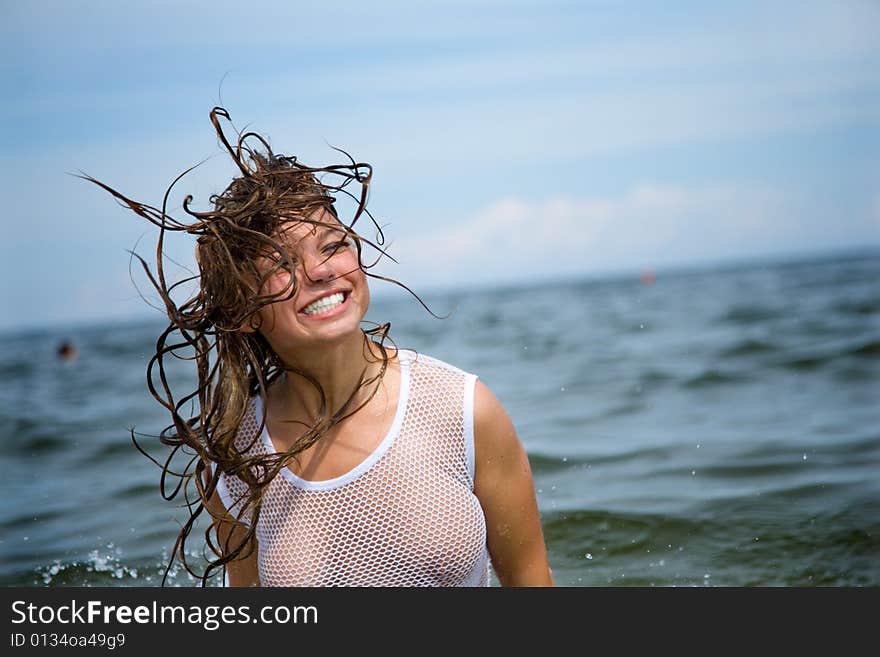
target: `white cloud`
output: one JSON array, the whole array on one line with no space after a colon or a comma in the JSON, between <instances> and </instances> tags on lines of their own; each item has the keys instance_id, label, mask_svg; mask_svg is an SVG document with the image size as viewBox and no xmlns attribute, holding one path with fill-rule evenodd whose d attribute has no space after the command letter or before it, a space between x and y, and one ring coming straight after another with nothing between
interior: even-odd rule
<instances>
[{"instance_id":1,"label":"white cloud","mask_svg":"<svg viewBox=\"0 0 880 657\"><path fill-rule=\"evenodd\" d=\"M727 184L693 187L658 184L642 184L617 197L584 199L558 198L532 202L517 198L504 198L474 213L468 220L423 234L404 237L391 245L390 253L401 262L399 266L385 266L384 271L404 281L422 285L480 284L559 275L641 268L704 261L712 258L750 256L811 246L799 233L797 204L783 193L770 189Z\"/></svg>"}]
</instances>

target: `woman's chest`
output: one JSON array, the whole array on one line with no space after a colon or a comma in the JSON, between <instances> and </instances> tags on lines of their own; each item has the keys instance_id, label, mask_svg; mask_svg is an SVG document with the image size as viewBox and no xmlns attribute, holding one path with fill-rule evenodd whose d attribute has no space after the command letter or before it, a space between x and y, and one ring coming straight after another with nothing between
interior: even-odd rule
<instances>
[{"instance_id":1,"label":"woman's chest","mask_svg":"<svg viewBox=\"0 0 880 657\"><path fill-rule=\"evenodd\" d=\"M412 466L406 471L391 471L386 467L380 467L341 489L320 492L294 490L286 480L267 498L258 529L259 557L261 581L270 585L287 586L424 586L461 584L466 581L485 552L485 519L478 501L464 481L453 472Z\"/></svg>"}]
</instances>

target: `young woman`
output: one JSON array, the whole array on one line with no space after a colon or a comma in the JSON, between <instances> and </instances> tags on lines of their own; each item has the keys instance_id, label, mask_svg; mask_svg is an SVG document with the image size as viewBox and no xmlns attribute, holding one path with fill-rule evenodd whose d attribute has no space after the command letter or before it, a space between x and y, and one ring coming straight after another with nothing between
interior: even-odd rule
<instances>
[{"instance_id":1,"label":"young woman","mask_svg":"<svg viewBox=\"0 0 880 657\"><path fill-rule=\"evenodd\" d=\"M163 467L163 493L170 498L195 486L199 496L188 496L192 516L179 535L175 553L188 568L185 542L203 508L214 518L207 538L216 556L202 577L223 566L232 586L487 586L489 562L503 586L552 586L528 459L503 405L477 377L432 357L387 345L388 324L366 330L361 328L370 300L369 273L362 254L365 247L385 252L354 229L364 213L371 167L355 163L313 169L274 152L260 136L249 132L230 145L219 122L229 114L217 107L210 114L217 133L241 172L205 213L192 211L188 196L183 207L194 221L178 222L165 211L132 200L90 178L160 229L155 275L143 263L167 308L170 324L161 337L147 377L154 396L171 412L173 421L160 438L174 449ZM197 234L198 292L179 305L162 269L162 244L167 230ZM194 393L178 399L165 376L164 357L185 353L196 362L200 384ZM341 222L334 204L341 193L358 201L352 221ZM185 484L165 494L165 478L177 474ZM182 469L172 464L181 453L194 455ZM192 417L182 415L193 399L199 412ZM362 187L358 196L345 189L354 182Z\"/></svg>"}]
</instances>

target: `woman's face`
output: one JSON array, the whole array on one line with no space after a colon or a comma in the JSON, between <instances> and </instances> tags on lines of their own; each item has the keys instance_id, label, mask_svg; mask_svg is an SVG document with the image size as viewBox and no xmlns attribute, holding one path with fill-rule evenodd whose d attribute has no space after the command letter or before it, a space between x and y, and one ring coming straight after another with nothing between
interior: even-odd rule
<instances>
[{"instance_id":1,"label":"woman's face","mask_svg":"<svg viewBox=\"0 0 880 657\"><path fill-rule=\"evenodd\" d=\"M366 275L360 268L354 239L346 234L342 225L326 210L319 209L310 218L339 228L292 220L274 237L286 247L291 257L298 289L293 297L270 304L259 311L259 329L278 355L283 357L286 352L294 353L304 347L330 346L360 333L360 324L367 310L370 298ZM265 280L261 294L281 294L290 281L291 272L286 269L280 269ZM260 265L264 272L272 270L272 263L267 260Z\"/></svg>"}]
</instances>

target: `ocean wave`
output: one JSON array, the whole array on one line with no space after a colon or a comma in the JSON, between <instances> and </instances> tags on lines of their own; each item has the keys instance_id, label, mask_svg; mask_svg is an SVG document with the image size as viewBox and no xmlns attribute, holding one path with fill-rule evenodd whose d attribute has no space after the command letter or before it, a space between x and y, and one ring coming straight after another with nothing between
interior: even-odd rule
<instances>
[{"instance_id":1,"label":"ocean wave","mask_svg":"<svg viewBox=\"0 0 880 657\"><path fill-rule=\"evenodd\" d=\"M803 352L783 358L778 359L771 364L777 367L799 371L810 371L848 358L859 359L871 359L880 358L880 340L874 339L862 341L843 345L836 348L809 354Z\"/></svg>"},{"instance_id":2,"label":"ocean wave","mask_svg":"<svg viewBox=\"0 0 880 657\"><path fill-rule=\"evenodd\" d=\"M727 347L720 351L720 356L729 358L754 355L759 354L771 353L779 350L780 347L768 341L755 339L745 339Z\"/></svg>"},{"instance_id":3,"label":"ocean wave","mask_svg":"<svg viewBox=\"0 0 880 657\"><path fill-rule=\"evenodd\" d=\"M647 460L653 463L658 463L674 459L680 450L680 446L655 446L651 447L643 447L611 453L584 455L555 455L537 452L529 452L528 456L534 474L547 474L564 470L577 469L594 466L618 464L642 460ZM651 471L656 474L656 470Z\"/></svg>"},{"instance_id":4,"label":"ocean wave","mask_svg":"<svg viewBox=\"0 0 880 657\"><path fill-rule=\"evenodd\" d=\"M701 465L699 474L704 477L714 477L728 479L758 479L764 477L786 475L803 469L803 461L800 455L791 454L784 460L751 460L738 459L722 463Z\"/></svg>"},{"instance_id":5,"label":"ocean wave","mask_svg":"<svg viewBox=\"0 0 880 657\"><path fill-rule=\"evenodd\" d=\"M116 498L140 498L157 495L159 490L159 483L157 482L148 484L144 483L134 484L119 490L115 495Z\"/></svg>"},{"instance_id":6,"label":"ocean wave","mask_svg":"<svg viewBox=\"0 0 880 657\"><path fill-rule=\"evenodd\" d=\"M838 512L809 515L782 514L756 515L752 509L744 510L696 508L689 515L645 514L597 509L574 512L553 512L543 514L544 528L554 574L573 585L707 586L875 586L880 584L880 564L875 557L880 551L880 510L876 502L852 505Z\"/></svg>"},{"instance_id":7,"label":"ocean wave","mask_svg":"<svg viewBox=\"0 0 880 657\"><path fill-rule=\"evenodd\" d=\"M834 307L834 311L843 314L866 315L872 315L880 312L880 299L873 299L869 300L848 300L837 303Z\"/></svg>"},{"instance_id":8,"label":"ocean wave","mask_svg":"<svg viewBox=\"0 0 880 657\"><path fill-rule=\"evenodd\" d=\"M758 305L735 305L720 316L716 320L721 323L728 323L740 325L750 325L782 317L783 313L781 309Z\"/></svg>"},{"instance_id":9,"label":"ocean wave","mask_svg":"<svg viewBox=\"0 0 880 657\"><path fill-rule=\"evenodd\" d=\"M675 380L676 376L663 370L655 369L649 369L639 373L639 383L644 386L659 384Z\"/></svg>"},{"instance_id":10,"label":"ocean wave","mask_svg":"<svg viewBox=\"0 0 880 657\"><path fill-rule=\"evenodd\" d=\"M645 408L646 404L641 401L627 401L616 405L603 411L599 414L597 419L602 420L617 417L628 416L636 414ZM641 395L641 390L634 391L636 395Z\"/></svg>"},{"instance_id":11,"label":"ocean wave","mask_svg":"<svg viewBox=\"0 0 880 657\"><path fill-rule=\"evenodd\" d=\"M853 348L844 353L843 355L850 355L854 356L876 358L880 357L880 340L872 340L858 347Z\"/></svg>"},{"instance_id":12,"label":"ocean wave","mask_svg":"<svg viewBox=\"0 0 880 657\"><path fill-rule=\"evenodd\" d=\"M14 516L0 522L0 530L5 532L10 530L50 521L63 515L61 511L41 511L37 513L26 513Z\"/></svg>"},{"instance_id":13,"label":"ocean wave","mask_svg":"<svg viewBox=\"0 0 880 657\"><path fill-rule=\"evenodd\" d=\"M161 586L167 565L167 552L153 558L129 560L122 548L111 542L100 548L92 550L83 559L58 559L12 577L8 585L60 587L135 586ZM193 587L201 585L201 581L186 572L185 568L176 560L169 571L165 585L175 587ZM187 553L193 564L203 565L203 557L197 549ZM216 576L207 582L209 586L221 586L220 576Z\"/></svg>"},{"instance_id":14,"label":"ocean wave","mask_svg":"<svg viewBox=\"0 0 880 657\"><path fill-rule=\"evenodd\" d=\"M68 432L62 431L43 419L39 421L25 416L19 416L12 419L7 436L4 436L3 447L4 452L22 456L40 456L68 449L72 441L66 436Z\"/></svg>"},{"instance_id":15,"label":"ocean wave","mask_svg":"<svg viewBox=\"0 0 880 657\"><path fill-rule=\"evenodd\" d=\"M701 372L697 375L684 380L680 385L685 388L702 388L733 384L738 384L750 381L752 377L740 373L726 372L714 368L710 368Z\"/></svg>"}]
</instances>

